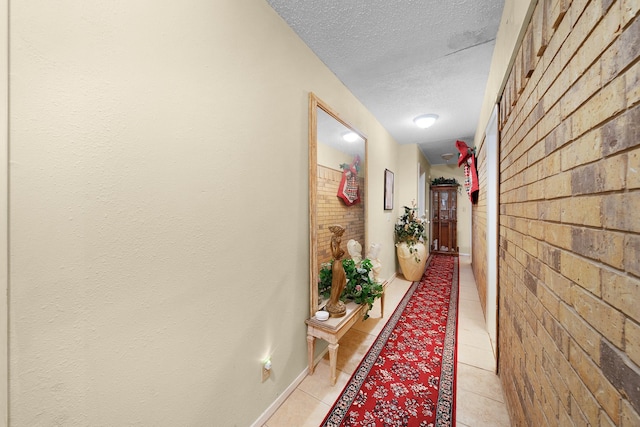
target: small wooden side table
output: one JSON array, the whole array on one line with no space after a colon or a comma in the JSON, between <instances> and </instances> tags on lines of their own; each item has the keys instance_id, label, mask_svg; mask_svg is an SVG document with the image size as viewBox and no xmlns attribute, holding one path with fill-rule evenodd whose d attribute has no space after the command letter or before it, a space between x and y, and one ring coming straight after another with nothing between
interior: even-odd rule
<instances>
[{"instance_id":1,"label":"small wooden side table","mask_svg":"<svg viewBox=\"0 0 640 427\"><path fill-rule=\"evenodd\" d=\"M307 334L308 352L308 369L309 375L313 374L315 368L314 363L315 341L317 337L328 342L330 366L330 385L335 385L337 379L336 372L336 368L337 354L339 345L338 342L343 335L354 325L356 321L362 321L366 306L351 302L346 304L347 313L343 316L339 318L330 318L325 321L320 321L313 317L305 321L308 326Z\"/></svg>"},{"instance_id":2,"label":"small wooden side table","mask_svg":"<svg viewBox=\"0 0 640 427\"><path fill-rule=\"evenodd\" d=\"M329 352L330 370L330 385L335 385L337 379L336 370L337 354L339 345L338 342L357 321L362 321L364 315L366 311L367 306L350 302L346 304L346 315L338 318L330 318L325 321L320 321L313 317L306 320L307 328L308 360L308 371L309 375L313 375L315 367L314 363L315 343L316 338L322 339L329 343L328 348ZM381 316L384 317L384 303L385 295L384 291L381 297ZM387 281L383 285L386 291Z\"/></svg>"}]
</instances>

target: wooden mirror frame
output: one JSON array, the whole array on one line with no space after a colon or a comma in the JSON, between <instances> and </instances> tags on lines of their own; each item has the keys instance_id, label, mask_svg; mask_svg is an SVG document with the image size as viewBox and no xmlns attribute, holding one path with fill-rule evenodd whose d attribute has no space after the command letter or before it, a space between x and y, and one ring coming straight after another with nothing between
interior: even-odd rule
<instances>
[{"instance_id":1,"label":"wooden mirror frame","mask_svg":"<svg viewBox=\"0 0 640 427\"><path fill-rule=\"evenodd\" d=\"M359 242L362 246L364 256L366 252L367 232L366 218L367 184L367 138L359 131L344 120L325 103L318 98L314 93L309 93L309 206L310 232L309 236L310 244L310 317L314 316L316 311L320 310L318 288L319 275L318 254L318 129L318 108L326 113L350 131L355 132L364 142L364 158L360 161L361 174L364 178L364 189L360 189L362 208L363 212L362 217L364 232L364 240ZM343 239L342 247L345 251L345 257L349 255L346 249L347 239Z\"/></svg>"}]
</instances>

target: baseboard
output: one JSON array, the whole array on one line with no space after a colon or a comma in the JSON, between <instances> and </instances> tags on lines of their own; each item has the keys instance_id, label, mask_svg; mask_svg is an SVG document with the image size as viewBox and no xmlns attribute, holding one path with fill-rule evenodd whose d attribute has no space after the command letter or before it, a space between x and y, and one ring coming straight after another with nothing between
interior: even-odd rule
<instances>
[{"instance_id":1,"label":"baseboard","mask_svg":"<svg viewBox=\"0 0 640 427\"><path fill-rule=\"evenodd\" d=\"M306 377L308 374L308 369L306 366L304 369L288 387L283 392L260 416L250 427L262 427L269 419L295 390ZM314 361L314 367L321 360L328 351L327 347Z\"/></svg>"},{"instance_id":2,"label":"baseboard","mask_svg":"<svg viewBox=\"0 0 640 427\"><path fill-rule=\"evenodd\" d=\"M250 427L262 427L284 402L290 395L295 390L308 374L308 368L306 367L287 388L283 392L260 416ZM328 351L328 346L314 359L314 366L318 364ZM392 282L397 276L397 272L394 272L388 279L383 282L385 286Z\"/></svg>"}]
</instances>

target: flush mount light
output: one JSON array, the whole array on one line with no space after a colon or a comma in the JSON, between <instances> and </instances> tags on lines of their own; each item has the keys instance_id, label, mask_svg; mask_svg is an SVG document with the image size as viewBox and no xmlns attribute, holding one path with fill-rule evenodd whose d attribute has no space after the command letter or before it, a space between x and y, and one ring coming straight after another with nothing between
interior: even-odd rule
<instances>
[{"instance_id":1,"label":"flush mount light","mask_svg":"<svg viewBox=\"0 0 640 427\"><path fill-rule=\"evenodd\" d=\"M413 120L416 125L421 128L427 128L433 125L438 118L438 115L434 114L425 114L427 115L422 115L418 116Z\"/></svg>"},{"instance_id":2,"label":"flush mount light","mask_svg":"<svg viewBox=\"0 0 640 427\"><path fill-rule=\"evenodd\" d=\"M455 155L452 153L444 153L446 154L442 154L441 156L443 160L448 163L448 161Z\"/></svg>"},{"instance_id":3,"label":"flush mount light","mask_svg":"<svg viewBox=\"0 0 640 427\"><path fill-rule=\"evenodd\" d=\"M360 138L358 134L354 132L350 131L348 132L344 132L342 135L343 139L348 142L354 142Z\"/></svg>"}]
</instances>

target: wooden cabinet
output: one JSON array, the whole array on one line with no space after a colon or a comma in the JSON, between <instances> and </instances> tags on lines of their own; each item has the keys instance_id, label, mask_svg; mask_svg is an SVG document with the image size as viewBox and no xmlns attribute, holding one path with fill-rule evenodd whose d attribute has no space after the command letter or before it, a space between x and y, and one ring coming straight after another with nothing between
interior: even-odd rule
<instances>
[{"instance_id":1,"label":"wooden cabinet","mask_svg":"<svg viewBox=\"0 0 640 427\"><path fill-rule=\"evenodd\" d=\"M458 186L431 186L431 200L432 204L431 209L432 216L431 221L432 228L431 243L431 252L458 253L457 238L457 198Z\"/></svg>"}]
</instances>

